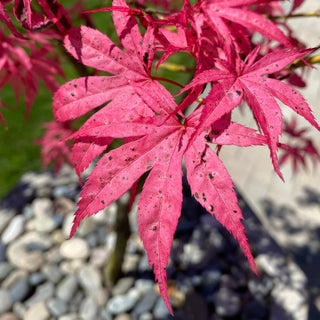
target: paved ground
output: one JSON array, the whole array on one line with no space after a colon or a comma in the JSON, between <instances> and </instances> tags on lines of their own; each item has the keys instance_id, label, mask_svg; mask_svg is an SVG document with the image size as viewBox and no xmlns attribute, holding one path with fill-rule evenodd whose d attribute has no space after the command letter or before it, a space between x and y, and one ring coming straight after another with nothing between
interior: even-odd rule
<instances>
[{"instance_id":1,"label":"paved ground","mask_svg":"<svg viewBox=\"0 0 320 320\"><path fill-rule=\"evenodd\" d=\"M282 168L285 183L274 173L269 157L269 151L262 147L250 148L224 147L222 158L232 177L235 184L241 193L254 210L261 221L281 247L288 252L306 273L310 284L311 296L313 300L320 296L320 163L313 171L311 165L309 171L300 171L297 175L292 174L291 168L288 164ZM290 20L290 24L296 31L297 38L301 39L310 47L320 46L320 17L316 18L298 18ZM300 91L307 100L314 112L316 119L320 124L320 65L315 69L311 71L307 79L308 87ZM305 5L299 11L304 12L315 10L320 10L320 0L307 0ZM320 319L320 313L316 312L316 302L320 311L320 298L310 306L310 314L309 319ZM310 130L310 134L313 138L320 151L320 133L315 130ZM255 123L248 112L245 116L238 115L237 117L246 120L245 124L255 127ZM293 114L289 108L284 105L283 110L284 116L290 119ZM306 126L307 122L301 119L301 125Z\"/></svg>"}]
</instances>

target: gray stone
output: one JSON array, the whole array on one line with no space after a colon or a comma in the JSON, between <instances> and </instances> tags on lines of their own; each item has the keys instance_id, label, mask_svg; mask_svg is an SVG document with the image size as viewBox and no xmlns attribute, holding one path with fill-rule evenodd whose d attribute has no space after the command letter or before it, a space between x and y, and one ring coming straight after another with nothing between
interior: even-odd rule
<instances>
[{"instance_id":1,"label":"gray stone","mask_svg":"<svg viewBox=\"0 0 320 320\"><path fill-rule=\"evenodd\" d=\"M26 301L25 304L28 308L29 307L39 302L42 302L47 300L53 296L54 294L55 289L54 284L50 282L47 282L37 287L35 294Z\"/></svg>"},{"instance_id":2,"label":"gray stone","mask_svg":"<svg viewBox=\"0 0 320 320\"><path fill-rule=\"evenodd\" d=\"M4 280L9 274L13 269L13 267L10 263L6 262L0 262L0 282Z\"/></svg>"},{"instance_id":3,"label":"gray stone","mask_svg":"<svg viewBox=\"0 0 320 320\"><path fill-rule=\"evenodd\" d=\"M180 257L181 261L181 265L183 268L187 268L191 265L196 265L200 263L203 259L205 255L205 253L197 244L191 243L185 243L183 247L183 252Z\"/></svg>"},{"instance_id":4,"label":"gray stone","mask_svg":"<svg viewBox=\"0 0 320 320\"><path fill-rule=\"evenodd\" d=\"M141 257L139 254L125 254L124 259L124 261L122 265L122 270L124 274L129 273L133 272L133 273L138 271L139 264Z\"/></svg>"},{"instance_id":5,"label":"gray stone","mask_svg":"<svg viewBox=\"0 0 320 320\"><path fill-rule=\"evenodd\" d=\"M67 214L66 215L62 225L62 229L64 234L66 238L68 238L70 237L70 233L72 228L74 217L74 212L73 210Z\"/></svg>"},{"instance_id":6,"label":"gray stone","mask_svg":"<svg viewBox=\"0 0 320 320\"><path fill-rule=\"evenodd\" d=\"M47 263L41 268L41 272L46 276L46 278L55 284L59 282L61 280L62 276L62 275L61 271L57 265Z\"/></svg>"},{"instance_id":7,"label":"gray stone","mask_svg":"<svg viewBox=\"0 0 320 320\"><path fill-rule=\"evenodd\" d=\"M98 310L98 308L95 302L91 297L86 297L82 302L80 306L79 314L82 319L90 320L94 320L96 317Z\"/></svg>"},{"instance_id":8,"label":"gray stone","mask_svg":"<svg viewBox=\"0 0 320 320\"><path fill-rule=\"evenodd\" d=\"M4 313L10 310L12 306L12 302L13 303L10 296L10 293L6 290L0 288L0 302L1 300L0 307L0 314Z\"/></svg>"},{"instance_id":9,"label":"gray stone","mask_svg":"<svg viewBox=\"0 0 320 320\"><path fill-rule=\"evenodd\" d=\"M44 302L38 302L30 307L26 312L24 318L24 320L46 320L50 319L50 314L46 305Z\"/></svg>"},{"instance_id":10,"label":"gray stone","mask_svg":"<svg viewBox=\"0 0 320 320\"><path fill-rule=\"evenodd\" d=\"M19 246L19 245L15 243L11 243L9 246L7 251L8 257L9 262L15 266L19 268L27 270L31 272L38 271L44 262L44 258L41 252L36 251L34 252L28 252L23 246Z\"/></svg>"},{"instance_id":11,"label":"gray stone","mask_svg":"<svg viewBox=\"0 0 320 320\"><path fill-rule=\"evenodd\" d=\"M142 295L146 293L147 291L151 290L154 286L154 281L149 279L137 279L135 282L135 286L134 286Z\"/></svg>"},{"instance_id":12,"label":"gray stone","mask_svg":"<svg viewBox=\"0 0 320 320\"><path fill-rule=\"evenodd\" d=\"M126 313L122 313L124 314L120 314L115 317L114 320L130 320L132 319L130 315Z\"/></svg>"},{"instance_id":13,"label":"gray stone","mask_svg":"<svg viewBox=\"0 0 320 320\"><path fill-rule=\"evenodd\" d=\"M25 218L23 215L17 215L12 219L6 228L3 232L1 237L1 241L5 244L8 244L14 240L23 233L24 230Z\"/></svg>"},{"instance_id":14,"label":"gray stone","mask_svg":"<svg viewBox=\"0 0 320 320\"><path fill-rule=\"evenodd\" d=\"M16 212L14 210L6 209L0 209L0 235L7 226L13 217L15 216Z\"/></svg>"},{"instance_id":15,"label":"gray stone","mask_svg":"<svg viewBox=\"0 0 320 320\"><path fill-rule=\"evenodd\" d=\"M28 204L25 206L24 207L22 211L22 215L28 220L31 219L34 215L33 209L31 205L29 204Z\"/></svg>"},{"instance_id":16,"label":"gray stone","mask_svg":"<svg viewBox=\"0 0 320 320\"><path fill-rule=\"evenodd\" d=\"M144 312L146 313L142 313L139 317L139 320L152 320L154 319L152 313L148 312Z\"/></svg>"},{"instance_id":17,"label":"gray stone","mask_svg":"<svg viewBox=\"0 0 320 320\"><path fill-rule=\"evenodd\" d=\"M138 268L139 272L143 273L144 272L151 271L151 269L149 265L147 254L145 253L141 259L139 263L139 264Z\"/></svg>"},{"instance_id":18,"label":"gray stone","mask_svg":"<svg viewBox=\"0 0 320 320\"><path fill-rule=\"evenodd\" d=\"M10 288L10 292L11 300L14 302L18 302L23 301L30 296L32 289L32 288L27 278L23 278L19 280Z\"/></svg>"},{"instance_id":19,"label":"gray stone","mask_svg":"<svg viewBox=\"0 0 320 320\"><path fill-rule=\"evenodd\" d=\"M7 250L7 246L0 241L0 262L2 262L6 261L7 258L6 254Z\"/></svg>"},{"instance_id":20,"label":"gray stone","mask_svg":"<svg viewBox=\"0 0 320 320\"><path fill-rule=\"evenodd\" d=\"M48 217L52 215L54 211L53 204L51 200L47 198L37 198L32 202L32 206L35 217L39 217L37 218L44 217Z\"/></svg>"},{"instance_id":21,"label":"gray stone","mask_svg":"<svg viewBox=\"0 0 320 320\"><path fill-rule=\"evenodd\" d=\"M146 291L142 298L135 306L133 312L131 313L138 316L146 312L148 312L152 310L159 296L158 295L153 289L149 289L151 290Z\"/></svg>"},{"instance_id":22,"label":"gray stone","mask_svg":"<svg viewBox=\"0 0 320 320\"><path fill-rule=\"evenodd\" d=\"M52 216L43 216L35 218L34 223L34 228L37 232L42 233L49 233L56 229L57 225L56 221L53 218L52 220Z\"/></svg>"},{"instance_id":23,"label":"gray stone","mask_svg":"<svg viewBox=\"0 0 320 320\"><path fill-rule=\"evenodd\" d=\"M79 317L77 313L71 313L63 315L59 317L58 316L58 320L79 320ZM84 318L83 320L85 320Z\"/></svg>"},{"instance_id":24,"label":"gray stone","mask_svg":"<svg viewBox=\"0 0 320 320\"><path fill-rule=\"evenodd\" d=\"M19 320L19 318L14 313L10 312L0 315L0 320Z\"/></svg>"},{"instance_id":25,"label":"gray stone","mask_svg":"<svg viewBox=\"0 0 320 320\"><path fill-rule=\"evenodd\" d=\"M14 269L6 278L2 283L2 288L6 289L10 289L16 282L24 278L26 278L28 277L28 273L26 270L20 269Z\"/></svg>"},{"instance_id":26,"label":"gray stone","mask_svg":"<svg viewBox=\"0 0 320 320\"><path fill-rule=\"evenodd\" d=\"M78 290L72 298L68 303L70 311L71 312L78 312L81 304L82 302L85 298L84 292L82 290Z\"/></svg>"},{"instance_id":27,"label":"gray stone","mask_svg":"<svg viewBox=\"0 0 320 320\"><path fill-rule=\"evenodd\" d=\"M130 311L136 304L139 299L140 295L137 290L135 290L131 289L128 293L124 295L120 295L113 297L108 301L107 306L107 311L108 311L112 314L116 315Z\"/></svg>"},{"instance_id":28,"label":"gray stone","mask_svg":"<svg viewBox=\"0 0 320 320\"><path fill-rule=\"evenodd\" d=\"M63 197L72 199L73 198L75 197L76 193L76 191L75 190L68 187L69 186L65 186L61 185L63 186L58 186L54 188L52 193L54 198L59 198Z\"/></svg>"},{"instance_id":29,"label":"gray stone","mask_svg":"<svg viewBox=\"0 0 320 320\"><path fill-rule=\"evenodd\" d=\"M253 296L254 296L259 299L263 299L267 297L271 292L272 289L274 285L272 279L269 278L269 277L266 277L262 278L254 278L249 280L248 283L248 287Z\"/></svg>"},{"instance_id":30,"label":"gray stone","mask_svg":"<svg viewBox=\"0 0 320 320\"><path fill-rule=\"evenodd\" d=\"M218 268L214 267L211 267L206 269L202 272L203 283L205 286L215 287L219 284L221 277L221 272Z\"/></svg>"},{"instance_id":31,"label":"gray stone","mask_svg":"<svg viewBox=\"0 0 320 320\"><path fill-rule=\"evenodd\" d=\"M102 288L99 288L93 292L90 293L90 297L92 297L95 302L99 307L104 306L105 306L109 298L109 296L108 291L104 288L100 287Z\"/></svg>"},{"instance_id":32,"label":"gray stone","mask_svg":"<svg viewBox=\"0 0 320 320\"><path fill-rule=\"evenodd\" d=\"M94 248L98 246L99 241L98 237L95 232L94 232L90 234L86 237L86 241L90 248Z\"/></svg>"},{"instance_id":33,"label":"gray stone","mask_svg":"<svg viewBox=\"0 0 320 320\"><path fill-rule=\"evenodd\" d=\"M168 318L170 314L162 298L160 297L159 297L153 310L153 315L158 319L166 319Z\"/></svg>"},{"instance_id":34,"label":"gray stone","mask_svg":"<svg viewBox=\"0 0 320 320\"><path fill-rule=\"evenodd\" d=\"M66 303L62 300L58 298L50 298L47 302L47 307L50 312L53 316L58 317L68 312L68 308Z\"/></svg>"},{"instance_id":35,"label":"gray stone","mask_svg":"<svg viewBox=\"0 0 320 320\"><path fill-rule=\"evenodd\" d=\"M51 217L51 218L55 223L57 228L60 228L62 226L64 218L62 215L58 214L53 214Z\"/></svg>"},{"instance_id":36,"label":"gray stone","mask_svg":"<svg viewBox=\"0 0 320 320\"><path fill-rule=\"evenodd\" d=\"M105 309L107 308L101 308L99 311L99 313L97 319L98 320L112 320L113 318L111 314Z\"/></svg>"},{"instance_id":37,"label":"gray stone","mask_svg":"<svg viewBox=\"0 0 320 320\"><path fill-rule=\"evenodd\" d=\"M32 273L29 277L29 281L32 286L38 286L46 281L47 278L46 277L42 272L36 272Z\"/></svg>"},{"instance_id":38,"label":"gray stone","mask_svg":"<svg viewBox=\"0 0 320 320\"><path fill-rule=\"evenodd\" d=\"M61 244L60 248L60 252L61 256L70 259L85 259L89 257L90 253L88 244L83 239L77 238L73 238L71 239L66 241Z\"/></svg>"},{"instance_id":39,"label":"gray stone","mask_svg":"<svg viewBox=\"0 0 320 320\"><path fill-rule=\"evenodd\" d=\"M27 270L33 272L39 270L42 265L44 261L43 253L36 251L28 251L27 246L31 243L38 243L42 244L45 248L50 248L52 244L52 240L48 237L34 232L28 232L15 241L10 243L7 250L8 261L19 268Z\"/></svg>"},{"instance_id":40,"label":"gray stone","mask_svg":"<svg viewBox=\"0 0 320 320\"><path fill-rule=\"evenodd\" d=\"M241 306L241 300L238 294L235 292L227 288L221 288L214 294L213 299L213 301L215 305L215 309L217 314L224 317L231 317L235 316L240 312Z\"/></svg>"},{"instance_id":41,"label":"gray stone","mask_svg":"<svg viewBox=\"0 0 320 320\"><path fill-rule=\"evenodd\" d=\"M25 249L28 251L38 251L43 252L47 251L47 247L41 243L35 242L31 242L27 244L26 243Z\"/></svg>"},{"instance_id":42,"label":"gray stone","mask_svg":"<svg viewBox=\"0 0 320 320\"><path fill-rule=\"evenodd\" d=\"M96 230L97 226L97 224L95 220L90 217L89 218L82 220L78 228L77 229L77 234L82 237L86 237L88 235L92 232Z\"/></svg>"},{"instance_id":43,"label":"gray stone","mask_svg":"<svg viewBox=\"0 0 320 320\"><path fill-rule=\"evenodd\" d=\"M115 296L118 295L122 295L126 293L133 285L135 280L133 277L127 277L123 278L120 278L114 286L112 290L112 294Z\"/></svg>"},{"instance_id":44,"label":"gray stone","mask_svg":"<svg viewBox=\"0 0 320 320\"><path fill-rule=\"evenodd\" d=\"M93 248L91 251L90 262L90 264L95 266L98 268L102 268L106 263L112 252L112 249L106 246L102 246L104 247Z\"/></svg>"},{"instance_id":45,"label":"gray stone","mask_svg":"<svg viewBox=\"0 0 320 320\"><path fill-rule=\"evenodd\" d=\"M91 291L91 293L98 289L102 287L102 277L100 271L95 267L90 265L86 265L82 268L81 268L78 274L79 278L80 285L84 288L84 290L90 293Z\"/></svg>"},{"instance_id":46,"label":"gray stone","mask_svg":"<svg viewBox=\"0 0 320 320\"><path fill-rule=\"evenodd\" d=\"M66 216L69 214L73 214L73 213L75 209L75 202L69 199L62 197L61 198L55 199L54 202L55 211L56 213L65 217Z\"/></svg>"},{"instance_id":47,"label":"gray stone","mask_svg":"<svg viewBox=\"0 0 320 320\"><path fill-rule=\"evenodd\" d=\"M25 319L25 316L27 309L23 303L21 302L17 302L13 304L12 308L12 312L17 315L20 319Z\"/></svg>"},{"instance_id":48,"label":"gray stone","mask_svg":"<svg viewBox=\"0 0 320 320\"><path fill-rule=\"evenodd\" d=\"M277 277L278 275L283 273L282 271L286 268L286 264L285 259L283 256L275 254L260 254L256 259L256 264L258 268L262 268L264 272L270 276L271 277Z\"/></svg>"},{"instance_id":49,"label":"gray stone","mask_svg":"<svg viewBox=\"0 0 320 320\"><path fill-rule=\"evenodd\" d=\"M75 293L78 287L77 277L74 275L68 275L57 285L56 292L57 297L66 302L68 302L71 300Z\"/></svg>"},{"instance_id":50,"label":"gray stone","mask_svg":"<svg viewBox=\"0 0 320 320\"><path fill-rule=\"evenodd\" d=\"M60 270L65 274L74 274L78 272L79 272L80 269L84 267L85 264L83 259L72 259L70 260L66 260L61 262L60 265Z\"/></svg>"}]
</instances>

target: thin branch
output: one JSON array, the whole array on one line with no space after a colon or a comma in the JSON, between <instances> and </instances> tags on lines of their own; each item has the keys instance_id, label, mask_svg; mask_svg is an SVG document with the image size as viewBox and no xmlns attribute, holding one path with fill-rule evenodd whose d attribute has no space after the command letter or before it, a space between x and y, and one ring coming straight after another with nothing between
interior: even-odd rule
<instances>
[{"instance_id":1,"label":"thin branch","mask_svg":"<svg viewBox=\"0 0 320 320\"><path fill-rule=\"evenodd\" d=\"M302 60L299 59L292 63L287 69L295 69L297 68L306 66L306 63L304 61L312 65L319 63L320 63L320 54L314 56L306 58Z\"/></svg>"},{"instance_id":2,"label":"thin branch","mask_svg":"<svg viewBox=\"0 0 320 320\"><path fill-rule=\"evenodd\" d=\"M160 63L159 68L160 68L171 71L175 72L179 72L192 73L192 75L195 71L195 69L191 68L187 68L187 67L183 65L179 65L174 63L165 62L161 64Z\"/></svg>"},{"instance_id":3,"label":"thin branch","mask_svg":"<svg viewBox=\"0 0 320 320\"><path fill-rule=\"evenodd\" d=\"M266 17L271 20L285 19L292 18L309 17L320 17L320 10L315 10L317 11L312 11L308 12L295 14L283 15L273 16L267 15Z\"/></svg>"}]
</instances>

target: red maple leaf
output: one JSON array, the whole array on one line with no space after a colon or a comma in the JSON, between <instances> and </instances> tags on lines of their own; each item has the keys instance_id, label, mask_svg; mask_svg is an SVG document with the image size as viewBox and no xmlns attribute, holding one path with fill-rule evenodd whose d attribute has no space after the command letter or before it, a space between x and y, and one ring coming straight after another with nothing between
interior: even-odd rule
<instances>
[{"instance_id":1,"label":"red maple leaf","mask_svg":"<svg viewBox=\"0 0 320 320\"><path fill-rule=\"evenodd\" d=\"M63 6L56 0L54 1L38 0L38 3L43 10L44 14L36 12L32 9L31 4L32 0L14 0L14 5L13 12L15 17L24 28L28 30L38 30L46 26L50 23L54 23L57 27L61 34L65 34L69 30L71 26L71 22L67 13ZM24 38L16 29L10 19L10 17L5 10L5 4L12 1L6 1L0 0L0 20L4 22L12 33L19 38Z\"/></svg>"},{"instance_id":2,"label":"red maple leaf","mask_svg":"<svg viewBox=\"0 0 320 320\"><path fill-rule=\"evenodd\" d=\"M213 128L215 135L210 132L202 132L192 141L202 115L201 108L185 119L171 113L178 108L172 96L151 74L154 51L154 30L151 24L142 37L135 19L122 0L114 0L113 5L118 9L113 12L114 23L122 45L125 51L116 46L109 38L98 31L85 27L73 29L65 39L65 48L76 58L85 65L116 75L113 76L92 76L73 80L60 87L54 97L54 112L56 119L62 121L71 120L101 106L72 137L75 141L73 161L79 175L93 159L101 154L114 139L123 138L125 142L119 147L103 154L85 184L81 193L71 233L71 237L82 219L96 213L117 199L135 185L143 174L148 173L138 204L138 216L139 232L147 253L150 266L153 268L162 295L168 309L172 312L167 293L166 278L166 266L168 262L171 244L181 211L182 193L182 160L185 156L189 182L191 189L197 200L227 228L238 240L252 268L256 271L254 262L241 222L242 216L230 176L218 156L208 145L206 136L210 134L210 142L217 145L232 144L242 146L267 144L267 139L253 130L225 119L218 121Z\"/></svg>"},{"instance_id":3,"label":"red maple leaf","mask_svg":"<svg viewBox=\"0 0 320 320\"><path fill-rule=\"evenodd\" d=\"M39 80L41 79L52 93L58 89L59 84L55 77L58 75L63 77L63 72L58 63L57 57L54 53L53 45L49 42L45 33L36 35L30 34L28 39L21 39L11 35L5 35L3 29L0 29L0 91L7 82L12 86L15 94L17 105L23 89L25 93L26 119L28 116L38 91Z\"/></svg>"},{"instance_id":4,"label":"red maple leaf","mask_svg":"<svg viewBox=\"0 0 320 320\"><path fill-rule=\"evenodd\" d=\"M312 49L304 50L277 50L266 55L259 60L255 62L257 56L259 52L260 46L256 46L258 47L250 53L244 61L240 59L238 55L231 61L227 61L217 60L215 69L208 70L198 73L189 85L185 87L182 92L194 87L211 82L216 83L205 100L204 106L195 137L205 129L210 129L211 125L224 116L228 114L244 100L248 104L251 109L259 127L267 138L268 144L273 165L278 175L282 178L277 161L277 152L279 137L282 132L282 115L281 110L275 98L278 99L308 121L316 128L320 130L319 126L316 122L310 108L298 91L280 81L265 76L281 70L298 58L313 51Z\"/></svg>"},{"instance_id":5,"label":"red maple leaf","mask_svg":"<svg viewBox=\"0 0 320 320\"><path fill-rule=\"evenodd\" d=\"M230 48L235 44L239 49L243 46L242 42L246 43L247 31L254 32L258 32L269 40L274 40L288 47L292 47L292 45L288 39L280 29L272 22L258 13L254 12L250 7L268 3L270 0L202 0L195 5L197 11L201 11L196 16L196 18L206 22L212 30L218 37L227 54L230 54ZM244 27L246 31L244 32L240 30Z\"/></svg>"},{"instance_id":6,"label":"red maple leaf","mask_svg":"<svg viewBox=\"0 0 320 320\"><path fill-rule=\"evenodd\" d=\"M66 162L72 165L71 146L67 140L74 132L69 123L63 123L51 122L44 125L46 129L44 136L40 139L35 142L41 146L42 162L45 168L53 161L55 165L55 171L58 172L65 161Z\"/></svg>"},{"instance_id":7,"label":"red maple leaf","mask_svg":"<svg viewBox=\"0 0 320 320\"><path fill-rule=\"evenodd\" d=\"M283 132L285 133L286 139L288 142L285 144L280 143L279 146L283 151L279 159L279 165L282 165L287 162L291 161L294 174L297 173L299 166L306 169L307 168L307 164L306 160L309 159L312 161L314 167L319 163L320 159L320 154L316 147L311 139L307 137L308 128L298 128L297 119L293 118L291 122L285 120L283 124Z\"/></svg>"}]
</instances>

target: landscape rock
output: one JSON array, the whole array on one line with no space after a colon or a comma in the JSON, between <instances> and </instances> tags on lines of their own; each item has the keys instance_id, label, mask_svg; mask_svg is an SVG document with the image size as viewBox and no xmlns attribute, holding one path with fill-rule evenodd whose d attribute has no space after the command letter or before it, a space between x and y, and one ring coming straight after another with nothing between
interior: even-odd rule
<instances>
[{"instance_id":1,"label":"landscape rock","mask_svg":"<svg viewBox=\"0 0 320 320\"><path fill-rule=\"evenodd\" d=\"M25 315L24 320L49 320L50 318L50 314L48 309L47 308L45 303L43 302L38 302L30 307L26 312Z\"/></svg>"},{"instance_id":2,"label":"landscape rock","mask_svg":"<svg viewBox=\"0 0 320 320\"><path fill-rule=\"evenodd\" d=\"M52 201L50 199L46 198L37 198L33 201L32 206L35 218L49 217L53 214L54 210Z\"/></svg>"},{"instance_id":3,"label":"landscape rock","mask_svg":"<svg viewBox=\"0 0 320 320\"><path fill-rule=\"evenodd\" d=\"M140 295L137 291L133 291L132 289L127 293L128 294L115 296L110 299L109 300L107 304L107 309L111 314L118 315L122 313L125 313L131 310L136 304L139 299Z\"/></svg>"},{"instance_id":4,"label":"landscape rock","mask_svg":"<svg viewBox=\"0 0 320 320\"><path fill-rule=\"evenodd\" d=\"M84 239L78 238L73 238L71 239L66 241L61 244L60 249L60 253L62 257L70 259L85 259L89 257L90 253L89 248L87 244Z\"/></svg>"},{"instance_id":5,"label":"landscape rock","mask_svg":"<svg viewBox=\"0 0 320 320\"><path fill-rule=\"evenodd\" d=\"M227 288L221 288L214 294L213 299L214 303L217 314L224 317L233 317L237 315L240 311L241 307L241 300L238 294L231 290Z\"/></svg>"},{"instance_id":6,"label":"landscape rock","mask_svg":"<svg viewBox=\"0 0 320 320\"><path fill-rule=\"evenodd\" d=\"M29 297L32 291L32 288L27 278L22 278L13 285L10 289L10 294L12 302L24 301L25 299Z\"/></svg>"},{"instance_id":7,"label":"landscape rock","mask_svg":"<svg viewBox=\"0 0 320 320\"><path fill-rule=\"evenodd\" d=\"M7 313L0 315L0 320L19 320L19 318L13 313Z\"/></svg>"},{"instance_id":8,"label":"landscape rock","mask_svg":"<svg viewBox=\"0 0 320 320\"><path fill-rule=\"evenodd\" d=\"M0 314L4 313L10 310L13 302L11 299L10 294L8 291L0 288Z\"/></svg>"},{"instance_id":9,"label":"landscape rock","mask_svg":"<svg viewBox=\"0 0 320 320\"><path fill-rule=\"evenodd\" d=\"M84 300L81 304L79 311L80 316L82 319L91 320L95 320L96 316L97 316L98 308L96 304L92 298L90 297L88 297L84 299Z\"/></svg>"},{"instance_id":10,"label":"landscape rock","mask_svg":"<svg viewBox=\"0 0 320 320\"><path fill-rule=\"evenodd\" d=\"M68 307L66 303L62 300L58 298L50 298L47 302L47 307L52 316L58 317L68 312Z\"/></svg>"},{"instance_id":11,"label":"landscape rock","mask_svg":"<svg viewBox=\"0 0 320 320\"><path fill-rule=\"evenodd\" d=\"M9 274L13 269L13 267L10 263L6 262L0 262L0 281L3 281Z\"/></svg>"},{"instance_id":12,"label":"landscape rock","mask_svg":"<svg viewBox=\"0 0 320 320\"><path fill-rule=\"evenodd\" d=\"M57 285L56 292L57 297L66 302L68 302L71 300L75 293L78 287L78 283L77 278L75 275L68 275Z\"/></svg>"},{"instance_id":13,"label":"landscape rock","mask_svg":"<svg viewBox=\"0 0 320 320\"><path fill-rule=\"evenodd\" d=\"M1 238L2 243L7 244L8 244L14 240L23 233L24 229L25 217L22 215L17 215L12 219L6 228L3 232Z\"/></svg>"}]
</instances>

